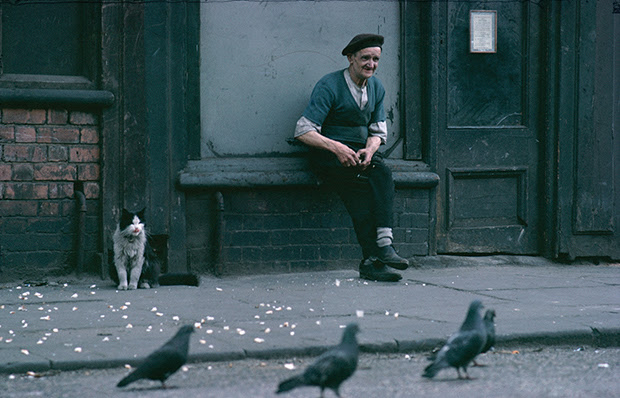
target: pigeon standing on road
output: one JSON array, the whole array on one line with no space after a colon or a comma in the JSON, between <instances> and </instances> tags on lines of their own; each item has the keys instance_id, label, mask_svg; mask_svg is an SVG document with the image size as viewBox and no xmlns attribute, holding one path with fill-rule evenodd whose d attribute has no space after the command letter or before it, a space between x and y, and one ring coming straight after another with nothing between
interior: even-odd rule
<instances>
[{"instance_id":1,"label":"pigeon standing on road","mask_svg":"<svg viewBox=\"0 0 620 398\"><path fill-rule=\"evenodd\" d=\"M446 343L437 354L433 362L424 369L423 377L432 378L441 370L445 368L452 367L456 368L460 380L461 378L460 369L463 369L466 379L470 378L467 372L467 367L472 360L480 353L484 346L486 341L486 331L480 313L480 309L484 307L479 300L474 300L470 305L465 319L459 330L451 336Z\"/></svg>"},{"instance_id":2,"label":"pigeon standing on road","mask_svg":"<svg viewBox=\"0 0 620 398\"><path fill-rule=\"evenodd\" d=\"M188 354L190 334L194 332L194 327L191 325L185 325L180 328L174 336L161 347L149 355L135 370L120 381L116 387L123 387L137 380L142 379L158 380L162 383L162 387L166 388L165 382L167 378L177 371L180 367L186 363Z\"/></svg>"},{"instance_id":3,"label":"pigeon standing on road","mask_svg":"<svg viewBox=\"0 0 620 398\"><path fill-rule=\"evenodd\" d=\"M301 374L293 377L281 382L276 392L277 394L285 392L301 386L318 386L321 390L321 397L323 397L324 389L328 388L334 391L334 393L340 398L339 389L340 385L354 373L356 369L358 361L359 349L356 335L359 331L358 324L352 323L345 328L342 339L340 344L325 352Z\"/></svg>"},{"instance_id":4,"label":"pigeon standing on road","mask_svg":"<svg viewBox=\"0 0 620 398\"><path fill-rule=\"evenodd\" d=\"M489 351L495 344L495 330L494 319L496 315L495 310L490 309L485 312L483 320L484 325L486 332L486 342L482 350L481 349L481 354ZM474 366L485 366L485 365L477 363L475 359L473 361Z\"/></svg>"}]
</instances>

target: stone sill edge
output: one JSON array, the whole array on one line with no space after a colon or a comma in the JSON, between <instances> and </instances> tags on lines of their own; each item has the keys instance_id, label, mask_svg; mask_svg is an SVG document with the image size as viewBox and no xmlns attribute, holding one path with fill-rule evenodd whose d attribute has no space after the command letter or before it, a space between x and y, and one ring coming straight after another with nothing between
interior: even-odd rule
<instances>
[{"instance_id":1,"label":"stone sill edge","mask_svg":"<svg viewBox=\"0 0 620 398\"><path fill-rule=\"evenodd\" d=\"M319 186L320 183L307 166L306 160L302 158L283 158L216 158L190 161L184 170L179 173L178 180L178 187L182 190L237 188L280 187L285 186ZM434 188L439 182L439 175L430 171L428 165L418 161L411 161L387 159L386 162L392 170L395 183L398 188L422 188L427 189Z\"/></svg>"}]
</instances>

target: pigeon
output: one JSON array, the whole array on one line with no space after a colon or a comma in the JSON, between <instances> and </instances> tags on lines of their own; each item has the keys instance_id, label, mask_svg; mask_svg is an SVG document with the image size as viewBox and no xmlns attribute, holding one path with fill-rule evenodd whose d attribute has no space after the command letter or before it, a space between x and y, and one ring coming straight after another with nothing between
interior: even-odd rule
<instances>
[{"instance_id":1,"label":"pigeon","mask_svg":"<svg viewBox=\"0 0 620 398\"><path fill-rule=\"evenodd\" d=\"M432 378L441 370L445 368L452 367L456 368L460 380L462 377L459 369L463 369L466 379L470 378L467 372L467 367L472 360L480 353L484 346L486 341L486 331L479 311L483 306L480 300L474 300L470 305L465 319L459 330L449 337L446 343L437 354L432 363L426 367L422 376L428 378Z\"/></svg>"},{"instance_id":2,"label":"pigeon","mask_svg":"<svg viewBox=\"0 0 620 398\"><path fill-rule=\"evenodd\" d=\"M285 380L280 383L276 392L278 394L303 386L317 386L321 388L320 397L322 398L326 388L331 389L340 398L339 386L354 373L357 367L359 350L356 334L360 331L357 323L351 323L345 327L342 339L340 344L323 353L301 374Z\"/></svg>"},{"instance_id":3,"label":"pigeon","mask_svg":"<svg viewBox=\"0 0 620 398\"><path fill-rule=\"evenodd\" d=\"M117 385L117 387L123 387L137 380L142 379L159 380L162 384L162 388L166 388L165 382L167 378L177 371L180 367L186 363L188 354L189 342L190 335L195 331L193 325L185 325L180 328L174 336L161 347L152 353L131 373L122 379Z\"/></svg>"},{"instance_id":4,"label":"pigeon","mask_svg":"<svg viewBox=\"0 0 620 398\"><path fill-rule=\"evenodd\" d=\"M489 308L485 313L483 320L487 335L487 339L485 345L480 353L482 354L488 352L495 344L495 330L494 319L496 315L495 310ZM430 361L434 361L437 354L444 345L439 345L433 349L431 353L427 358ZM474 358L473 362L474 366L481 366L479 367L486 366L478 363Z\"/></svg>"},{"instance_id":5,"label":"pigeon","mask_svg":"<svg viewBox=\"0 0 620 398\"><path fill-rule=\"evenodd\" d=\"M495 311L492 309L488 309L485 313L483 320L484 326L486 330L486 342L482 350L481 349L481 354L489 351L495 344L495 330L494 319L496 315ZM481 367L486 365L477 363L475 359L473 361L474 366L479 366Z\"/></svg>"}]
</instances>

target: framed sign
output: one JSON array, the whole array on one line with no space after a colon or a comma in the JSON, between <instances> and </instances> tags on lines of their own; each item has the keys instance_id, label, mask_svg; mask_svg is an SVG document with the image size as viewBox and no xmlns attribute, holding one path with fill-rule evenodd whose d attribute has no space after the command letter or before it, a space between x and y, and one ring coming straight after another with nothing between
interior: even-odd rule
<instances>
[{"instance_id":1,"label":"framed sign","mask_svg":"<svg viewBox=\"0 0 620 398\"><path fill-rule=\"evenodd\" d=\"M497 53L497 11L481 10L470 10L470 53Z\"/></svg>"}]
</instances>

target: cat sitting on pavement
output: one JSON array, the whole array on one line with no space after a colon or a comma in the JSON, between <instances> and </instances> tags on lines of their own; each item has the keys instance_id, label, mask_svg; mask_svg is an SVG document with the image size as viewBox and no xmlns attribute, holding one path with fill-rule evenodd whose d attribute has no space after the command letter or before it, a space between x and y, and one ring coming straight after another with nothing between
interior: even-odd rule
<instances>
[{"instance_id":1,"label":"cat sitting on pavement","mask_svg":"<svg viewBox=\"0 0 620 398\"><path fill-rule=\"evenodd\" d=\"M139 287L144 288L156 287L158 285L159 269L159 264L154 253L148 242L144 221L144 209L136 213L132 213L123 208L119 223L113 236L114 254L114 262L115 274L111 272L112 279L118 284L118 290L131 290Z\"/></svg>"},{"instance_id":2,"label":"cat sitting on pavement","mask_svg":"<svg viewBox=\"0 0 620 398\"><path fill-rule=\"evenodd\" d=\"M145 209L133 213L123 208L118 225L113 236L114 258L109 263L109 273L111 278L117 286L117 290L127 290L156 287L160 285L182 285L199 286L199 277L189 273L168 273L160 276L161 265L157 254L150 243L148 233L145 227Z\"/></svg>"}]
</instances>

